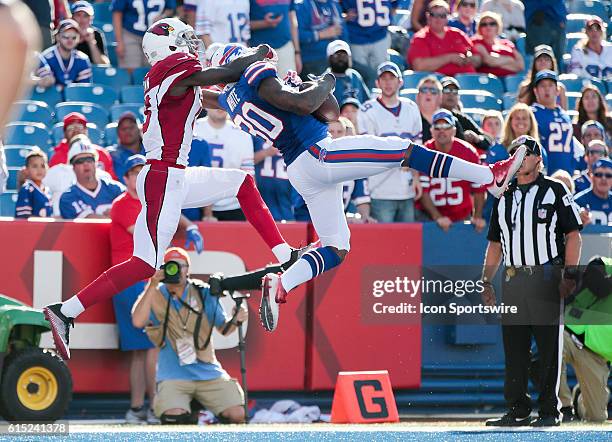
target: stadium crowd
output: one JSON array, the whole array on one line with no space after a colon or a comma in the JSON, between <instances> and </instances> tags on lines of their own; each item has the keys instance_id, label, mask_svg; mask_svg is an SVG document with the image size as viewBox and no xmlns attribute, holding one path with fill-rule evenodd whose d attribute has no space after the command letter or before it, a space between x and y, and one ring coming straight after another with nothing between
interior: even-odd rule
<instances>
[{"instance_id":1,"label":"stadium crowd","mask_svg":"<svg viewBox=\"0 0 612 442\"><path fill-rule=\"evenodd\" d=\"M142 51L142 35L155 20L177 15L193 26L207 51L200 54L203 64L209 62L216 43L237 42L254 46L265 42L277 50L279 74L300 75L304 80L329 70L336 78L335 95L343 117L328 126L333 138L358 134L403 137L472 162L491 163L508 158L508 148L517 136L528 135L540 140L545 173L563 179L574 195L584 224L612 225L612 117L607 107L612 101L612 45L606 35L611 11L600 1L502 0L383 0L372 2L349 0L153 0L97 2L56 0L25 0L38 20L46 46L38 56L38 66L30 78L33 88L29 99L18 102L0 148L0 215L17 217L109 218L128 240L135 221L122 212L138 213L134 176L143 164L142 126L145 122L142 81L149 67ZM471 222L478 232L486 228L493 203L483 188L456 179L420 177L415 171L397 169L367 179L344 183L346 216L354 223L434 221L445 232L456 222ZM285 165L277 148L243 132L229 120L225 111L205 109L195 126L189 165L241 169L255 176L258 187L275 220L309 221L308 208L289 182ZM209 207L184 210L181 224L194 244L201 240L193 221L245 220L236 199L228 199ZM150 344L121 345L134 353L132 371L150 376ZM131 419L154 422L157 418L142 408L145 390L153 397L152 381L139 387L140 394L132 397ZM143 287L133 291L131 306ZM115 305L119 317L127 308Z\"/></svg>"}]
</instances>

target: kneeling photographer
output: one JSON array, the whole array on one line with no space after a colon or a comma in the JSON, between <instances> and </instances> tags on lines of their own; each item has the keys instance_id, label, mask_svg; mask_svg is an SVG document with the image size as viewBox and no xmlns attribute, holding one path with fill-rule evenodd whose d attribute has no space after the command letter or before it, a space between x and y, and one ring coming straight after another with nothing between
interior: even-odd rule
<instances>
[{"instance_id":1,"label":"kneeling photographer","mask_svg":"<svg viewBox=\"0 0 612 442\"><path fill-rule=\"evenodd\" d=\"M159 355L157 375L157 394L155 398L154 411L163 424L196 424L189 405L194 398L212 412L222 421L238 423L245 421L243 390L237 381L229 377L216 358L212 336L213 326L226 335L234 332L236 324L248 320L248 312L244 303L237 312L235 307L232 323L228 320L217 296L211 294L209 285L199 280L189 278L190 257L184 249L173 247L166 252L163 269L157 271L150 280L145 290L135 303L132 313L132 321L135 327L144 327L151 341L161 348Z\"/></svg>"},{"instance_id":2,"label":"kneeling photographer","mask_svg":"<svg viewBox=\"0 0 612 442\"><path fill-rule=\"evenodd\" d=\"M576 277L578 285L575 296L567 300L565 310L565 321L562 376L561 378L560 393L564 414L571 416L572 406L574 415L580 419L593 422L605 422L608 417L608 404L610 393L607 385L610 372L609 363L612 359L612 259L605 257L594 257L582 272L577 272ZM578 383L571 393L569 389L566 376L566 366L569 362L574 369Z\"/></svg>"}]
</instances>

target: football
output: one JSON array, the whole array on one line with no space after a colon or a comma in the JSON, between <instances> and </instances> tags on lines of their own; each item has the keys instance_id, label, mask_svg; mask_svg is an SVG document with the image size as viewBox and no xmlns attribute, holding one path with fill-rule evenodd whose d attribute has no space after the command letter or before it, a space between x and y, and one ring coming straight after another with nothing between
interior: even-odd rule
<instances>
[{"instance_id":1,"label":"football","mask_svg":"<svg viewBox=\"0 0 612 442\"><path fill-rule=\"evenodd\" d=\"M338 103L333 93L330 93L326 99L319 108L311 114L320 121L326 123L337 121L340 115L340 111ZM305 82L300 85L300 90L305 88L311 84L310 82Z\"/></svg>"}]
</instances>

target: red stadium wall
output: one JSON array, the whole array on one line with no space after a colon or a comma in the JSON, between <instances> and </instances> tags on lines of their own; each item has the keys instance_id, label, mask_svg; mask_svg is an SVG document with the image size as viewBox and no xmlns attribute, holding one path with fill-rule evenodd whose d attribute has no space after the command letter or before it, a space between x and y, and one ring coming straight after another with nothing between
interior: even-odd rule
<instances>
[{"instance_id":1,"label":"red stadium wall","mask_svg":"<svg viewBox=\"0 0 612 442\"><path fill-rule=\"evenodd\" d=\"M279 331L269 334L258 325L257 313L259 294L254 294L250 303L250 322L247 332L247 364L249 390L278 390L333 389L337 371L389 369L394 388L416 388L420 382L421 354L420 325L365 324L360 314L362 271L373 263L380 265L421 264L421 227L417 225L393 226L352 226L352 250L346 262L337 270L309 285L291 293L289 302L283 306ZM108 222L37 222L0 220L0 243L3 247L0 257L0 292L37 307L44 306L55 286L61 293L61 298L66 300L110 265L109 226ZM79 336L80 349L73 350L69 366L73 375L75 392L129 392L127 354L104 347L113 337L114 315L111 300L92 307L79 318L78 323L97 326L86 336ZM221 251L250 271L273 261L273 256L251 226L245 223L207 223L201 225L207 251ZM281 231L289 243L296 245L308 243L309 237L305 223L280 224ZM239 378L239 355L236 348L218 351L219 360L232 376ZM37 251L61 251L61 275L55 275Z\"/></svg>"}]
</instances>

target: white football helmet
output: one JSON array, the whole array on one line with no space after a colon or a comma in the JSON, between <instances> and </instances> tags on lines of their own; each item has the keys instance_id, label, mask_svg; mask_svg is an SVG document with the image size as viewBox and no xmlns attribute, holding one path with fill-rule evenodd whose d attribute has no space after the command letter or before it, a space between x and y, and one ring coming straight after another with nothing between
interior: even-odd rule
<instances>
[{"instance_id":1,"label":"white football helmet","mask_svg":"<svg viewBox=\"0 0 612 442\"><path fill-rule=\"evenodd\" d=\"M151 65L160 61L175 53L189 53L195 55L200 51L201 41L196 35L192 27L175 18L164 18L152 24L147 30L143 38L142 45L143 51Z\"/></svg>"},{"instance_id":2,"label":"white football helmet","mask_svg":"<svg viewBox=\"0 0 612 442\"><path fill-rule=\"evenodd\" d=\"M231 43L222 46L217 49L213 54L210 61L212 67L216 67L223 66L229 63L236 58L243 54L250 49L240 44L235 43Z\"/></svg>"}]
</instances>

